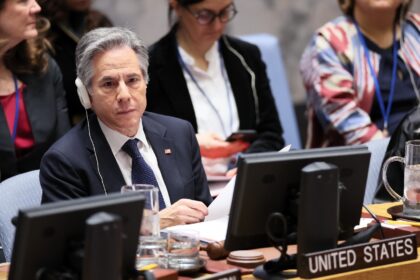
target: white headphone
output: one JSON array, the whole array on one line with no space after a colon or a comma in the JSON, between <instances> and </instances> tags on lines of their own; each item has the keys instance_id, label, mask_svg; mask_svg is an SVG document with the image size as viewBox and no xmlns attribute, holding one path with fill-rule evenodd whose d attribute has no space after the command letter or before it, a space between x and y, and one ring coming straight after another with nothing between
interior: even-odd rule
<instances>
[{"instance_id":1,"label":"white headphone","mask_svg":"<svg viewBox=\"0 0 420 280\"><path fill-rule=\"evenodd\" d=\"M108 194L100 169L99 162L94 142L92 138L90 126L89 118L87 110L91 108L91 103L89 95L87 89L79 77L77 77L75 81L75 84L77 88L77 92L79 97L79 99L82 105L85 109L86 120L87 122L88 134L93 150L96 162L96 166L105 195L109 195Z\"/></svg>"},{"instance_id":2,"label":"white headphone","mask_svg":"<svg viewBox=\"0 0 420 280\"><path fill-rule=\"evenodd\" d=\"M77 88L77 92L79 97L79 99L82 105L85 109L90 109L91 107L91 103L90 99L89 94L85 86L79 77L77 77L75 81L75 84Z\"/></svg>"}]
</instances>

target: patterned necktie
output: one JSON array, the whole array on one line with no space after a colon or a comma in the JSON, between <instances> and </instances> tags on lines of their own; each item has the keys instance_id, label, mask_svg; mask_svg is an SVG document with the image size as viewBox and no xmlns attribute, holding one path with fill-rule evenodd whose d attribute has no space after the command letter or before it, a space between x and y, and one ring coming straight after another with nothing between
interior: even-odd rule
<instances>
[{"instance_id":1,"label":"patterned necktie","mask_svg":"<svg viewBox=\"0 0 420 280\"><path fill-rule=\"evenodd\" d=\"M133 184L149 184L159 188L157 181L152 169L146 162L142 156L137 146L138 139L130 139L123 145L122 150L132 157L132 174L131 176ZM159 196L158 194L159 201L159 205L160 209L164 209L166 207L161 193L159 189Z\"/></svg>"}]
</instances>

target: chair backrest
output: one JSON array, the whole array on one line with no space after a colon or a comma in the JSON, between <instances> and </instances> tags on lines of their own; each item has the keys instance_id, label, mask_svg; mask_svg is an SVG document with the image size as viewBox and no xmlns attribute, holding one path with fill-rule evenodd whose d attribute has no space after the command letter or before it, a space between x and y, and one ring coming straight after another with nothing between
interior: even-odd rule
<instances>
[{"instance_id":1,"label":"chair backrest","mask_svg":"<svg viewBox=\"0 0 420 280\"><path fill-rule=\"evenodd\" d=\"M41 201L42 191L39 179L39 170L34 170L14 176L0 183L0 243L2 244L6 261L10 262L11 258L15 232L15 226L11 223L12 218L18 214L18 210L21 209L40 205Z\"/></svg>"},{"instance_id":2,"label":"chair backrest","mask_svg":"<svg viewBox=\"0 0 420 280\"><path fill-rule=\"evenodd\" d=\"M378 185L381 172L382 163L385 155L390 138L386 138L375 140L366 143L368 148L371 153L371 157L369 166L368 175L365 193L364 200L364 204L372 204Z\"/></svg>"},{"instance_id":3,"label":"chair backrest","mask_svg":"<svg viewBox=\"0 0 420 280\"><path fill-rule=\"evenodd\" d=\"M243 40L251 43L257 45L261 52L263 61L265 62L267 69L267 74L269 79L272 92L284 132L283 136L285 140L286 144L291 144L293 149L301 149L301 141L294 108L290 92L286 73L281 53L281 50L278 38L270 34L263 33L259 34L255 34L238 36Z\"/></svg>"}]
</instances>

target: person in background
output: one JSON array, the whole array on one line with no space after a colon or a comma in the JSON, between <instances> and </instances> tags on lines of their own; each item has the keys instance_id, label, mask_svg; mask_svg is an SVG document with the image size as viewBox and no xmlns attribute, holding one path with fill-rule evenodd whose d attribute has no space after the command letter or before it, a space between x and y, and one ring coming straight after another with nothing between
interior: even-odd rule
<instances>
[{"instance_id":1,"label":"person in background","mask_svg":"<svg viewBox=\"0 0 420 280\"><path fill-rule=\"evenodd\" d=\"M39 17L40 7L35 0L20 1L12 0L0 0L0 181L17 174L32 170L39 169L42 156L51 145L70 128L69 120L65 97L65 93L63 89L61 72L56 64L46 53L46 44L42 33L48 29L48 21Z\"/></svg>"},{"instance_id":2,"label":"person in background","mask_svg":"<svg viewBox=\"0 0 420 280\"><path fill-rule=\"evenodd\" d=\"M386 1L364 0L338 0L344 15L326 24L316 31L312 40L302 56L300 67L307 93L308 127L307 147L317 147L359 144L386 137L392 134L405 114L418 104L419 96L420 53L419 14L408 13L412 0L390 0Z\"/></svg>"},{"instance_id":3,"label":"person in background","mask_svg":"<svg viewBox=\"0 0 420 280\"><path fill-rule=\"evenodd\" d=\"M112 26L111 21L103 14L91 8L92 4L92 0L53 0L39 0L42 10L42 15L49 19L52 24L47 36L52 45L52 55L57 62L63 74L63 82L66 95L70 118L73 125L79 122L84 116L84 110L78 99L74 82L76 78L75 61L75 52L76 46L81 36L92 29L99 27L108 27Z\"/></svg>"},{"instance_id":4,"label":"person in background","mask_svg":"<svg viewBox=\"0 0 420 280\"><path fill-rule=\"evenodd\" d=\"M134 33L124 28L111 27L92 30L81 38L76 50L76 59L78 91L83 107L92 109L93 113L77 125L51 147L42 160L40 172L40 180L43 191L42 203L114 192L120 192L121 186L139 183L146 183L159 187L160 213L161 228L178 224L194 223L203 220L207 212L207 206L212 201L200 157L199 149L192 126L186 121L171 117L145 112L148 58L147 48Z\"/></svg>"},{"instance_id":5,"label":"person in background","mask_svg":"<svg viewBox=\"0 0 420 280\"><path fill-rule=\"evenodd\" d=\"M281 127L263 61L259 49L253 45L223 34L227 23L233 19L237 12L234 2L230 0L169 0L169 18L174 14L177 19L170 32L150 47L150 82L147 89L148 101L148 111L174 116L187 120L193 125L199 145L207 175L224 174L231 168L238 153L244 152L248 153L280 150L284 145ZM232 132L245 129L256 129L256 139L250 143L245 141L229 142L225 140Z\"/></svg>"}]
</instances>

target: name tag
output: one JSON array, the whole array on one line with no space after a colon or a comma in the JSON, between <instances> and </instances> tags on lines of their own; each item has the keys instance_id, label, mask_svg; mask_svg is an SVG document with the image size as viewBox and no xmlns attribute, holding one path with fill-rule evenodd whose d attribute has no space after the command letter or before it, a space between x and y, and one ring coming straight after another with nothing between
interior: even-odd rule
<instances>
[{"instance_id":1,"label":"name tag","mask_svg":"<svg viewBox=\"0 0 420 280\"><path fill-rule=\"evenodd\" d=\"M305 254L299 258L298 267L298 273L300 277L308 278L317 277L365 268L409 260L417 258L417 243L415 234L411 234L403 236L391 238L371 243L366 243L329 250Z\"/></svg>"}]
</instances>

